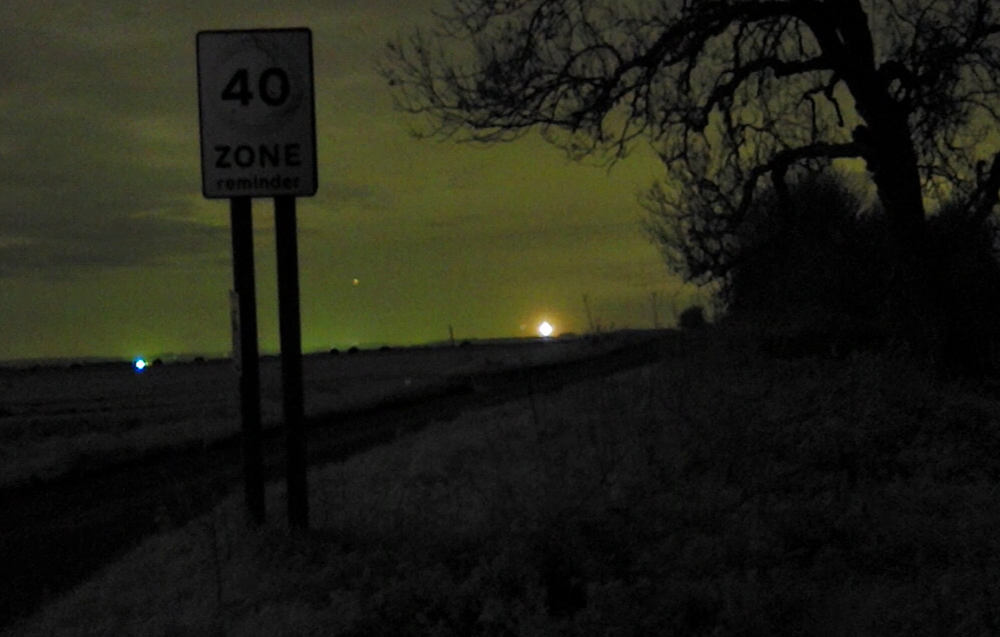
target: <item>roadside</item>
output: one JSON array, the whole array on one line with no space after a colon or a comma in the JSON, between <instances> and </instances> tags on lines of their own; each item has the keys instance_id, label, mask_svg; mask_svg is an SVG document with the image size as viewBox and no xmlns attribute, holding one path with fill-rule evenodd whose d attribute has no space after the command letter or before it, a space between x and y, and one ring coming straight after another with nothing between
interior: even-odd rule
<instances>
[{"instance_id":1,"label":"roadside","mask_svg":"<svg viewBox=\"0 0 1000 637\"><path fill-rule=\"evenodd\" d=\"M128 463L145 463L165 453L187 452L226 442L239 434L239 420L236 371L228 360L156 364L137 374L128 363L37 367L18 369L0 368L0 488L70 479ZM309 355L304 358L305 404L307 418L333 412L357 412L390 402L418 401L429 395L447 393L465 385L472 376L596 357L652 336L642 332L622 332L595 341L588 339L521 340L498 343L485 342L459 347L384 348L350 353ZM279 358L266 355L261 363L261 414L264 430L281 427L282 405Z\"/></svg>"},{"instance_id":2,"label":"roadside","mask_svg":"<svg viewBox=\"0 0 1000 637\"><path fill-rule=\"evenodd\" d=\"M5 577L0 579L0 627L34 610L42 602L78 583L155 531L185 522L209 510L240 483L239 437L230 437L211 444L182 449L159 450L140 459L109 465L47 483L0 490L0 554L5 556ZM551 363L523 369L511 369L464 375L462 381L430 395L399 398L394 402L348 412L335 412L310 418L309 453L311 465L338 460L389 441L406 432L420 429L435 421L450 420L467 411L557 389L564 384L642 365L660 353L648 338L586 359ZM265 459L271 479L280 477L284 459L280 428L269 430L265 446ZM271 507L271 519L283 516L282 506Z\"/></svg>"},{"instance_id":3,"label":"roadside","mask_svg":"<svg viewBox=\"0 0 1000 637\"><path fill-rule=\"evenodd\" d=\"M316 466L310 472L314 524L308 533L289 533L280 515L259 531L244 528L237 495L185 524L167 525L157 534L16 629L20 635L174 634L306 635L648 635L652 634L783 635L823 634L888 635L994 634L1000 622L1000 508L995 477L1000 474L1000 405L977 386L938 380L912 361L864 352L842 358L765 356L741 343L712 343L638 366L580 378L551 392L523 391L540 385L521 377L518 393L339 461ZM282 510L282 485L274 483L267 493L270 510ZM409 411L392 424L409 423Z\"/></svg>"}]
</instances>

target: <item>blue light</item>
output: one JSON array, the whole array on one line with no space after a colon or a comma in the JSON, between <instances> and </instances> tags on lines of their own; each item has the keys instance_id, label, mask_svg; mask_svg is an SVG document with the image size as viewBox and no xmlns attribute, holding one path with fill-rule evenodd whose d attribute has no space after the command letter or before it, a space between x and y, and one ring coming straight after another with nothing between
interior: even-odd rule
<instances>
[{"instance_id":1,"label":"blue light","mask_svg":"<svg viewBox=\"0 0 1000 637\"><path fill-rule=\"evenodd\" d=\"M139 373L143 372L148 366L148 364L145 359L141 358L136 358L133 362L133 367L136 372Z\"/></svg>"}]
</instances>

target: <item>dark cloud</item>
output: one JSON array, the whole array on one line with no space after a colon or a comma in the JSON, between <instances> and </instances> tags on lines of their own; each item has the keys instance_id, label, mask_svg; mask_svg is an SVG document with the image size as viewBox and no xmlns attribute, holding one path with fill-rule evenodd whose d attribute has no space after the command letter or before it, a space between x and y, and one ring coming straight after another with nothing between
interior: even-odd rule
<instances>
[{"instance_id":1,"label":"dark cloud","mask_svg":"<svg viewBox=\"0 0 1000 637\"><path fill-rule=\"evenodd\" d=\"M224 226L212 226L172 219L151 216L97 221L89 224L77 224L63 230L33 236L17 235L0 243L0 275L11 276L24 271L39 272L50 270L57 276L74 269L88 267L121 267L173 263L180 255L225 256L229 241L228 228Z\"/></svg>"},{"instance_id":2,"label":"dark cloud","mask_svg":"<svg viewBox=\"0 0 1000 637\"><path fill-rule=\"evenodd\" d=\"M135 130L135 122L84 109L68 110L43 104L33 116L5 113L0 116L4 129L18 131L7 143L12 147L6 171L0 174L0 236L34 248L38 253L30 260L38 265L48 262L92 260L113 265L143 262L143 251L132 248L130 244L145 244L150 254L164 256L164 245L181 253L199 249L200 241L190 241L195 221L177 221L177 215L185 216L196 200L189 193L196 187L197 171L174 160L176 149L167 144L161 147L142 139L141 131ZM8 249L0 249L0 265L6 270L25 266L24 255Z\"/></svg>"}]
</instances>

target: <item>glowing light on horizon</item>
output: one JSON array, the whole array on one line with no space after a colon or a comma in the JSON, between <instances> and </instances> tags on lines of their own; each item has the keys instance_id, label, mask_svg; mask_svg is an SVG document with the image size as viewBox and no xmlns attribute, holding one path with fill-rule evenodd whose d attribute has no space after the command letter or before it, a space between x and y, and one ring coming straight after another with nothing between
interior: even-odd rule
<instances>
[{"instance_id":1,"label":"glowing light on horizon","mask_svg":"<svg viewBox=\"0 0 1000 637\"><path fill-rule=\"evenodd\" d=\"M142 358L137 358L133 360L133 367L136 372L140 373L144 371L148 366L148 364L146 360Z\"/></svg>"},{"instance_id":2,"label":"glowing light on horizon","mask_svg":"<svg viewBox=\"0 0 1000 637\"><path fill-rule=\"evenodd\" d=\"M544 320L538 327L538 333L543 337L549 337L554 333L554 328L551 324Z\"/></svg>"}]
</instances>

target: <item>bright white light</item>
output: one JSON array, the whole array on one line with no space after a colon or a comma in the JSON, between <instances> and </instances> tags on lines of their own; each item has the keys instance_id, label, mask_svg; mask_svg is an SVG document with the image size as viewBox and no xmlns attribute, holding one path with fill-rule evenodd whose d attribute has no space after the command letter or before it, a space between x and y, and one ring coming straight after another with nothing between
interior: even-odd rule
<instances>
[{"instance_id":1,"label":"bright white light","mask_svg":"<svg viewBox=\"0 0 1000 637\"><path fill-rule=\"evenodd\" d=\"M554 330L553 326L549 323L547 321L543 321L538 327L538 333L543 337L547 337L551 336Z\"/></svg>"},{"instance_id":2,"label":"bright white light","mask_svg":"<svg viewBox=\"0 0 1000 637\"><path fill-rule=\"evenodd\" d=\"M133 366L136 372L141 372L147 368L148 364L144 359L140 358L136 358L133 362Z\"/></svg>"}]
</instances>

